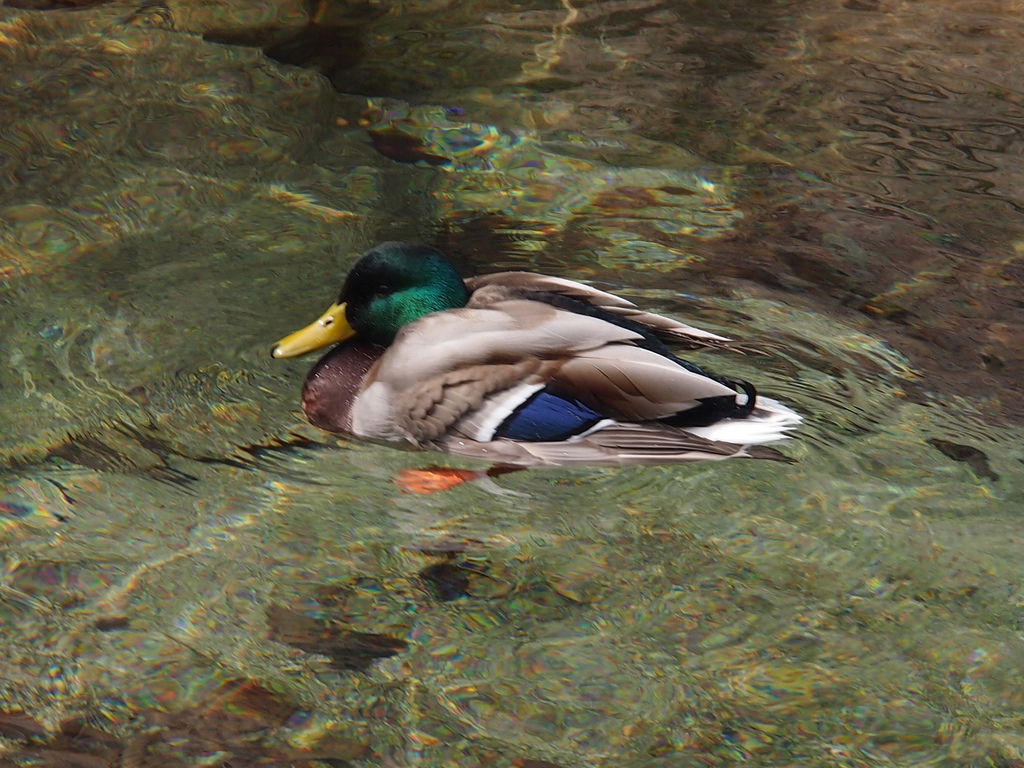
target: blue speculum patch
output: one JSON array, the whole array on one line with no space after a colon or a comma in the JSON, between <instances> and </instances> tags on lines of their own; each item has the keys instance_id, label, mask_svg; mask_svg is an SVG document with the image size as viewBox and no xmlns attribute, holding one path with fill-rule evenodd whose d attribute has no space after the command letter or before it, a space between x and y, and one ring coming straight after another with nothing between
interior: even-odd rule
<instances>
[{"instance_id":1,"label":"blue speculum patch","mask_svg":"<svg viewBox=\"0 0 1024 768\"><path fill-rule=\"evenodd\" d=\"M582 433L605 417L577 400L560 397L542 389L526 401L509 416L497 429L494 436L523 441L557 441Z\"/></svg>"}]
</instances>

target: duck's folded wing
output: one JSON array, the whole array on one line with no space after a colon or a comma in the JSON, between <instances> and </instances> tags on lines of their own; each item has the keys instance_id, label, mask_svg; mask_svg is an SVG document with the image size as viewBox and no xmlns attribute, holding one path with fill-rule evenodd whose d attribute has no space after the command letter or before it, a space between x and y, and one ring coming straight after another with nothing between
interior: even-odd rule
<instances>
[{"instance_id":1,"label":"duck's folded wing","mask_svg":"<svg viewBox=\"0 0 1024 768\"><path fill-rule=\"evenodd\" d=\"M434 376L478 365L514 363L531 358L546 360L566 359L576 354L615 343L630 343L641 339L640 334L597 318L558 309L541 302L525 300L509 300L488 307L450 310L428 315L402 329L370 377L370 384L381 382L397 392L418 385Z\"/></svg>"},{"instance_id":2,"label":"duck's folded wing","mask_svg":"<svg viewBox=\"0 0 1024 768\"><path fill-rule=\"evenodd\" d=\"M557 367L576 354L616 343L630 343L642 337L637 333L597 318L563 311L540 302L518 300L503 302L486 309L467 308L431 314L405 327L368 375L352 410L352 429L357 435L387 439L404 438L419 444L446 430L458 420L487 406L488 419L495 405L487 398L526 383L535 390L549 379ZM502 406L513 410L519 403L504 400Z\"/></svg>"},{"instance_id":3,"label":"duck's folded wing","mask_svg":"<svg viewBox=\"0 0 1024 768\"><path fill-rule=\"evenodd\" d=\"M703 399L736 396L732 388L686 369L664 356L633 344L642 337L632 331L594 317L563 311L539 302L517 300L499 303L488 309L464 309L429 315L404 330L368 377L368 384L352 413L355 433L382 438L400 436L422 445L452 430L478 442L504 436L535 440L568 439L584 432L601 420L646 421L670 417L700 405Z\"/></svg>"},{"instance_id":4,"label":"duck's folded wing","mask_svg":"<svg viewBox=\"0 0 1024 768\"><path fill-rule=\"evenodd\" d=\"M624 421L646 421L667 418L699 406L704 399L736 396L736 391L706 376L687 370L670 359L644 348L623 344L609 344L598 349L582 352L565 361L552 378L552 386L557 392L567 394L612 418Z\"/></svg>"},{"instance_id":5,"label":"duck's folded wing","mask_svg":"<svg viewBox=\"0 0 1024 768\"><path fill-rule=\"evenodd\" d=\"M527 298L532 294L553 294L565 296L581 301L648 328L665 339L684 346L695 347L718 347L731 340L727 338L661 315L640 310L633 302L581 283L562 278L527 272L502 272L468 278L465 282L472 295L471 306L480 307L514 298Z\"/></svg>"}]
</instances>

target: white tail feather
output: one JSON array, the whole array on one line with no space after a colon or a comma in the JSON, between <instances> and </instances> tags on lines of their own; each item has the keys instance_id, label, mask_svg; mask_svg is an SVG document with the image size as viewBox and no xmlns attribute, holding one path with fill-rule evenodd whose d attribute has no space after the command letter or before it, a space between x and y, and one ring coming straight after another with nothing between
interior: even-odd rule
<instances>
[{"instance_id":1,"label":"white tail feather","mask_svg":"<svg viewBox=\"0 0 1024 768\"><path fill-rule=\"evenodd\" d=\"M749 417L741 419L725 419L707 427L685 427L686 432L711 440L727 442L742 445L762 444L787 438L787 433L801 423L802 417L790 408L771 398L758 396L755 409Z\"/></svg>"}]
</instances>

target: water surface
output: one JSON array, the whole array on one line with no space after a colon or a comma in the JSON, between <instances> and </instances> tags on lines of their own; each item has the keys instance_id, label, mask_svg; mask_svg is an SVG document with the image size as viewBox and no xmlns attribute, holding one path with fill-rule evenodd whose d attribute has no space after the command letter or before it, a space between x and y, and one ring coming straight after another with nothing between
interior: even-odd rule
<instances>
[{"instance_id":1,"label":"water surface","mask_svg":"<svg viewBox=\"0 0 1024 768\"><path fill-rule=\"evenodd\" d=\"M651 1L340 4L55 3L19 1L0 8L0 348L9 365L0 371L0 761L16 766L339 765L366 766L1014 766L1024 764L1022 489L1021 159L1024 98L1015 64L1024 38L1018 2L688 2ZM377 240L421 239L447 250L468 273L524 267L584 280L740 341L735 349L697 354L697 361L748 379L807 415L801 434L779 447L793 463L741 460L680 466L526 471L425 495L402 488L408 471L470 463L341 439L304 424L297 395L310 361L271 361L269 344L321 310L356 255Z\"/></svg>"}]
</instances>

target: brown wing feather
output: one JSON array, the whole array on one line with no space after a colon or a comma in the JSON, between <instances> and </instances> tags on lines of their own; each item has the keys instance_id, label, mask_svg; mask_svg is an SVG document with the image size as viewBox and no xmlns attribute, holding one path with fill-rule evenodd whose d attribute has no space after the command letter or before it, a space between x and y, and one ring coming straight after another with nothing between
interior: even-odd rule
<instances>
[{"instance_id":1,"label":"brown wing feather","mask_svg":"<svg viewBox=\"0 0 1024 768\"><path fill-rule=\"evenodd\" d=\"M549 292L573 297L587 302L595 306L635 308L635 304L623 298L568 279L528 272L509 271L472 277L465 280L467 288L474 294L484 288L500 289L507 292L507 296L521 298L527 294Z\"/></svg>"},{"instance_id":2,"label":"brown wing feather","mask_svg":"<svg viewBox=\"0 0 1024 768\"><path fill-rule=\"evenodd\" d=\"M525 297L533 293L554 293L578 299L649 328L660 336L675 343L692 348L707 347L723 347L730 339L663 316L641 310L633 303L623 298L571 280L528 272L501 272L469 278L465 282L472 294L469 306L484 307L500 301Z\"/></svg>"},{"instance_id":3,"label":"brown wing feather","mask_svg":"<svg viewBox=\"0 0 1024 768\"><path fill-rule=\"evenodd\" d=\"M736 395L733 390L709 378L690 372L659 354L632 345L612 344L599 349L582 353L568 360L557 372L553 380L560 392L570 393L588 405L611 417L628 421L645 421L663 418L698 405L701 398Z\"/></svg>"},{"instance_id":4,"label":"brown wing feather","mask_svg":"<svg viewBox=\"0 0 1024 768\"><path fill-rule=\"evenodd\" d=\"M657 335L668 341L691 349L704 348L723 348L729 345L731 339L680 322L657 314L636 309L613 307L607 307L608 310L626 319L649 328Z\"/></svg>"}]
</instances>

